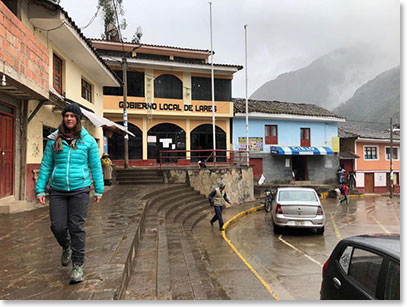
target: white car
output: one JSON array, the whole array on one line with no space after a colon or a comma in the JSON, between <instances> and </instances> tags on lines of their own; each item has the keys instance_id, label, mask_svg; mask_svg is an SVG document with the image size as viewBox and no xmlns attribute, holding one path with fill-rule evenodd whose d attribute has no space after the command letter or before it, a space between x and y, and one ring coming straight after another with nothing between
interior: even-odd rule
<instances>
[{"instance_id":1,"label":"white car","mask_svg":"<svg viewBox=\"0 0 407 307\"><path fill-rule=\"evenodd\" d=\"M272 204L272 216L275 233L279 233L283 227L298 228L315 228L318 234L324 234L325 216L324 211L319 198L315 190L311 188L291 187L283 187L278 189Z\"/></svg>"}]
</instances>

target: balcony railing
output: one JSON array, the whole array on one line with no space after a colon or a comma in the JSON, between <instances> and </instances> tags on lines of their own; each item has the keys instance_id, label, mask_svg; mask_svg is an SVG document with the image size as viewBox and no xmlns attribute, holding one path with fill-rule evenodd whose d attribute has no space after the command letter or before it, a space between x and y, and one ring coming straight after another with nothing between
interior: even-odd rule
<instances>
[{"instance_id":1,"label":"balcony railing","mask_svg":"<svg viewBox=\"0 0 407 307\"><path fill-rule=\"evenodd\" d=\"M170 166L191 165L198 164L198 160L199 161L203 162L207 167L212 166L236 165L240 166L244 165L248 165L249 153L248 151L225 150L221 149L216 150L212 150L164 150L160 151L159 155L159 159L160 167L166 166Z\"/></svg>"}]
</instances>

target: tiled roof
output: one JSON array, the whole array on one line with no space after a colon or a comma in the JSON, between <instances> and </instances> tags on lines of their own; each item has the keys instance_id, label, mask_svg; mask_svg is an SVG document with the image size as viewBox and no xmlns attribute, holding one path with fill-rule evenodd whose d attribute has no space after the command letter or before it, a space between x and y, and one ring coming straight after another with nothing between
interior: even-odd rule
<instances>
[{"instance_id":1,"label":"tiled roof","mask_svg":"<svg viewBox=\"0 0 407 307\"><path fill-rule=\"evenodd\" d=\"M210 50L199 49L187 48L173 46L161 45L149 44L141 43L123 42L125 44L129 45L150 47L163 48L174 49L187 51L191 51L207 53L210 55ZM105 39L92 38L89 40L96 41L107 42L111 43L113 42ZM116 43L121 44L120 42L116 42Z\"/></svg>"},{"instance_id":2,"label":"tiled roof","mask_svg":"<svg viewBox=\"0 0 407 307\"><path fill-rule=\"evenodd\" d=\"M278 114L301 115L305 116L326 117L332 117L340 119L343 119L343 117L337 115L323 108L316 105L310 104L301 103L285 102L274 101L256 100L248 99L248 109L249 113L259 113ZM246 100L242 98L233 98L234 106L234 113L246 113L245 104Z\"/></svg>"},{"instance_id":3,"label":"tiled roof","mask_svg":"<svg viewBox=\"0 0 407 307\"><path fill-rule=\"evenodd\" d=\"M60 9L72 27L78 34L86 43L98 59L102 64L116 79L119 83L122 83L121 79L115 74L100 56L92 45L91 41L83 35L83 34L80 29L75 23L64 9L58 4L51 0L40 0L45 2L54 6L55 8Z\"/></svg>"},{"instance_id":4,"label":"tiled roof","mask_svg":"<svg viewBox=\"0 0 407 307\"><path fill-rule=\"evenodd\" d=\"M338 127L338 131L339 137L344 138L358 138L381 139L390 139L390 135L389 131L379 131L364 127L359 124L347 123L339 123ZM393 134L393 139L397 140L401 139L399 135Z\"/></svg>"}]
</instances>

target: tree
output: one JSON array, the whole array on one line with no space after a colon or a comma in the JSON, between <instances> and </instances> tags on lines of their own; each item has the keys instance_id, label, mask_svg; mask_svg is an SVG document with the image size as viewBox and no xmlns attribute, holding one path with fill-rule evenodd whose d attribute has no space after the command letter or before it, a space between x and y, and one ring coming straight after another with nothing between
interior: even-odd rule
<instances>
[{"instance_id":1,"label":"tree","mask_svg":"<svg viewBox=\"0 0 407 307\"><path fill-rule=\"evenodd\" d=\"M127 26L126 18L122 18L121 22L117 27L116 18L116 10L117 12L117 20L118 18L120 23L120 16L124 16L123 0L98 0L98 5L102 10L104 17L104 33L101 35L102 39L113 41L120 41L119 30L125 30Z\"/></svg>"}]
</instances>

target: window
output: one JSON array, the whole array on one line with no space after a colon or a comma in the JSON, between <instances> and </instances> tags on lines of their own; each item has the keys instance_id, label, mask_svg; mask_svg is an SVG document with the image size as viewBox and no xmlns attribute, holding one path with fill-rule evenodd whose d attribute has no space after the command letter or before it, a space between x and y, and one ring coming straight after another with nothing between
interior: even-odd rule
<instances>
[{"instance_id":1,"label":"window","mask_svg":"<svg viewBox=\"0 0 407 307\"><path fill-rule=\"evenodd\" d=\"M127 70L127 95L135 97L144 97L145 84L144 79L144 72L135 71ZM103 87L103 95L123 96L123 86L119 87ZM114 70L114 72L122 81L123 77L123 70Z\"/></svg>"},{"instance_id":2,"label":"window","mask_svg":"<svg viewBox=\"0 0 407 307\"><path fill-rule=\"evenodd\" d=\"M310 147L310 128L301 128L300 131L300 146L303 147Z\"/></svg>"},{"instance_id":3,"label":"window","mask_svg":"<svg viewBox=\"0 0 407 307\"><path fill-rule=\"evenodd\" d=\"M81 94L82 98L86 99L87 101L92 102L92 85L82 78L81 81L81 90L82 88Z\"/></svg>"},{"instance_id":4,"label":"window","mask_svg":"<svg viewBox=\"0 0 407 307\"><path fill-rule=\"evenodd\" d=\"M400 300L400 264L390 260L387 275L384 298L386 300Z\"/></svg>"},{"instance_id":5,"label":"window","mask_svg":"<svg viewBox=\"0 0 407 307\"><path fill-rule=\"evenodd\" d=\"M399 148L397 147L393 147L393 160L399 160ZM386 155L386 160L390 160L390 147L385 147Z\"/></svg>"},{"instance_id":6,"label":"window","mask_svg":"<svg viewBox=\"0 0 407 307\"><path fill-rule=\"evenodd\" d=\"M56 91L61 95L62 95L62 61L59 57L54 54L53 57L53 86Z\"/></svg>"},{"instance_id":7,"label":"window","mask_svg":"<svg viewBox=\"0 0 407 307\"><path fill-rule=\"evenodd\" d=\"M339 261L339 263L342 268L347 275L349 271L349 266L353 248L352 246L347 246L340 258Z\"/></svg>"},{"instance_id":8,"label":"window","mask_svg":"<svg viewBox=\"0 0 407 307\"><path fill-rule=\"evenodd\" d=\"M278 134L277 125L265 125L265 144L278 144Z\"/></svg>"},{"instance_id":9,"label":"window","mask_svg":"<svg viewBox=\"0 0 407 307\"><path fill-rule=\"evenodd\" d=\"M372 294L376 294L376 288L379 275L383 258L383 257L368 251L357 248L355 248L352 256L348 275L352 277L362 285L365 289L369 290Z\"/></svg>"},{"instance_id":10,"label":"window","mask_svg":"<svg viewBox=\"0 0 407 307\"><path fill-rule=\"evenodd\" d=\"M56 129L51 127L45 126L43 126L43 151L44 153L45 149L48 139L47 137L53 132L57 130Z\"/></svg>"},{"instance_id":11,"label":"window","mask_svg":"<svg viewBox=\"0 0 407 307\"><path fill-rule=\"evenodd\" d=\"M378 158L378 147L376 146L365 146L364 149L364 159L367 160L377 160Z\"/></svg>"},{"instance_id":12,"label":"window","mask_svg":"<svg viewBox=\"0 0 407 307\"><path fill-rule=\"evenodd\" d=\"M172 75L168 74L163 74L165 75L161 75L154 80L154 97L157 98L163 98L182 99L182 95L183 87L182 82L176 77Z\"/></svg>"},{"instance_id":13,"label":"window","mask_svg":"<svg viewBox=\"0 0 407 307\"><path fill-rule=\"evenodd\" d=\"M192 85L192 100L198 100L211 101L212 99L211 82L211 78L195 77L191 77ZM227 79L223 79L215 78L214 83L215 101L231 101L232 93L231 80Z\"/></svg>"}]
</instances>

